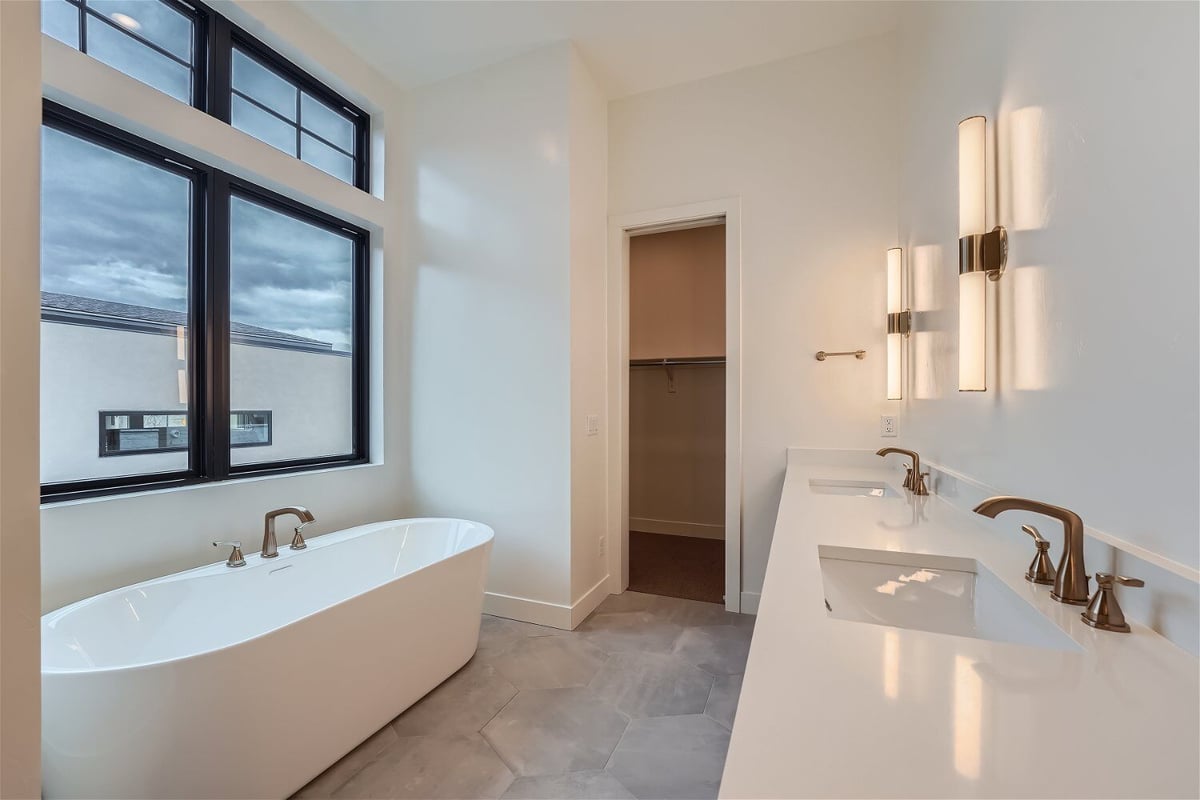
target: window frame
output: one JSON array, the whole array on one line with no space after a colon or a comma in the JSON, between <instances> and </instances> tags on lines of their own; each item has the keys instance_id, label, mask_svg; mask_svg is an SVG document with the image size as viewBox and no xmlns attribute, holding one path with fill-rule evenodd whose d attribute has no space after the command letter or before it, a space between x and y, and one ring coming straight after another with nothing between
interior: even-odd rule
<instances>
[{"instance_id":1,"label":"window frame","mask_svg":"<svg viewBox=\"0 0 1200 800\"><path fill-rule=\"evenodd\" d=\"M354 127L354 153L350 154L354 164L353 185L364 191L370 191L370 120L369 115L255 38L235 26L229 25L229 34L223 42L220 58L213 58L224 69L214 76L213 83L220 86L221 102L211 113L232 126L232 99L235 93L232 81L232 58L234 48L240 50L264 67L295 86L298 91L297 104L301 104L300 96L305 92L335 111L345 114ZM302 133L307 133L335 150L345 153L341 148L302 126L302 113L297 109L297 152L295 158L302 161L299 143ZM279 116L272 110L241 92L236 92L239 96L273 116Z\"/></svg>"},{"instance_id":2,"label":"window frame","mask_svg":"<svg viewBox=\"0 0 1200 800\"><path fill-rule=\"evenodd\" d=\"M370 157L371 117L365 111L288 59L199 0L158 0L193 19L193 50L191 106L210 115L231 126L231 108L234 91L232 83L232 57L235 46L306 93L338 112L345 114L354 127L354 172L352 186L366 192L370 191ZM90 14L160 54L164 54L163 49L138 34L87 8L87 0L65 0L79 10L79 51L86 54L86 19ZM165 54L177 62L181 61L172 54ZM305 163L297 150L296 160Z\"/></svg>"},{"instance_id":3,"label":"window frame","mask_svg":"<svg viewBox=\"0 0 1200 800\"><path fill-rule=\"evenodd\" d=\"M44 98L41 124L192 180L191 246L188 283L188 468L181 470L41 483L42 504L197 484L369 463L370 348L370 233L365 229ZM352 300L352 453L230 466L230 376L229 367L230 199L235 192L309 223L340 233L354 241Z\"/></svg>"},{"instance_id":4,"label":"window frame","mask_svg":"<svg viewBox=\"0 0 1200 800\"><path fill-rule=\"evenodd\" d=\"M210 70L207 55L210 21L215 12L205 6L176 0L158 0L165 5L191 19L193 24L192 63L187 65L191 74L191 105L204 111ZM137 32L123 26L99 12L89 9L88 0L64 0L76 8L78 15L78 50L87 56L87 22L89 15L155 52L177 63L184 64L181 59Z\"/></svg>"}]
</instances>

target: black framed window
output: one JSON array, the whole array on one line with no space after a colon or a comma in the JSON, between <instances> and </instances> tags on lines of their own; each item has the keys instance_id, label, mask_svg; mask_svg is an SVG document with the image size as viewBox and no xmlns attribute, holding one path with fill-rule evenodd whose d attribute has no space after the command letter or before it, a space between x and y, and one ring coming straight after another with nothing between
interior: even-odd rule
<instances>
[{"instance_id":1,"label":"black framed window","mask_svg":"<svg viewBox=\"0 0 1200 800\"><path fill-rule=\"evenodd\" d=\"M47 101L43 113L42 270L42 497L47 501L368 461L368 233L358 227Z\"/></svg>"},{"instance_id":2,"label":"black framed window","mask_svg":"<svg viewBox=\"0 0 1200 800\"><path fill-rule=\"evenodd\" d=\"M364 191L369 191L370 117L349 101L200 2L177 0L42 0L42 32L215 117L232 126Z\"/></svg>"},{"instance_id":3,"label":"black framed window","mask_svg":"<svg viewBox=\"0 0 1200 800\"><path fill-rule=\"evenodd\" d=\"M199 56L203 46L204 21L196 8L173 0L42 0L42 28L43 32L113 67L186 103L193 105L203 84L196 65L204 63Z\"/></svg>"},{"instance_id":4,"label":"black framed window","mask_svg":"<svg viewBox=\"0 0 1200 800\"><path fill-rule=\"evenodd\" d=\"M230 122L235 127L352 185L356 184L357 152L359 148L359 133L356 113L322 100L312 89L306 89L301 82L288 77L276 62L262 56L245 44L235 44L232 53Z\"/></svg>"}]
</instances>

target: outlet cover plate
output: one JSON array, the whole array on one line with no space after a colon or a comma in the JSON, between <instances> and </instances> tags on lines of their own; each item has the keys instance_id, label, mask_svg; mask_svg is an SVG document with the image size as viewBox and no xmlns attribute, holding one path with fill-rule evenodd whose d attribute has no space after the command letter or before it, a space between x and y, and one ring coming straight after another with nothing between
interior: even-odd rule
<instances>
[{"instance_id":1,"label":"outlet cover plate","mask_svg":"<svg viewBox=\"0 0 1200 800\"><path fill-rule=\"evenodd\" d=\"M880 437L897 437L897 424L896 417L892 415L882 415L880 418Z\"/></svg>"}]
</instances>

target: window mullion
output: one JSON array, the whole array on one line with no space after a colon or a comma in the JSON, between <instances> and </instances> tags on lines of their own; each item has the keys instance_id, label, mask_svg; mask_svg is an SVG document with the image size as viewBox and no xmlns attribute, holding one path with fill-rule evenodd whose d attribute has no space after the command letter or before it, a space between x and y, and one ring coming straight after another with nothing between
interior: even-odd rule
<instances>
[{"instance_id":1,"label":"window mullion","mask_svg":"<svg viewBox=\"0 0 1200 800\"><path fill-rule=\"evenodd\" d=\"M213 184L211 171L198 169L193 179L192 248L189 278L188 359L187 368L189 424L188 439L189 472L196 477L208 477L205 449L209 414L205 406L207 380L208 346L205 330L207 323L207 305L206 288L210 245L208 231L210 224Z\"/></svg>"},{"instance_id":2,"label":"window mullion","mask_svg":"<svg viewBox=\"0 0 1200 800\"><path fill-rule=\"evenodd\" d=\"M208 252L205 281L205 337L207 361L205 372L205 451L206 473L210 479L220 480L228 477L230 468L230 421L229 362L230 328L229 314L230 254L230 184L228 175L215 170L208 206Z\"/></svg>"},{"instance_id":3,"label":"window mullion","mask_svg":"<svg viewBox=\"0 0 1200 800\"><path fill-rule=\"evenodd\" d=\"M79 25L79 32L78 39L80 52L87 54L87 15L86 0L80 0L78 5Z\"/></svg>"},{"instance_id":4,"label":"window mullion","mask_svg":"<svg viewBox=\"0 0 1200 800\"><path fill-rule=\"evenodd\" d=\"M232 54L231 23L220 14L209 14L207 22L206 74L207 106L208 113L227 124L231 124L232 66Z\"/></svg>"}]
</instances>

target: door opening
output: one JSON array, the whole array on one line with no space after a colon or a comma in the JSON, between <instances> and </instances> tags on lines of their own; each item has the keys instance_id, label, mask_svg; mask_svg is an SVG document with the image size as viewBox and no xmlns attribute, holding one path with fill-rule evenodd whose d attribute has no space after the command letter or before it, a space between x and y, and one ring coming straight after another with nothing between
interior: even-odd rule
<instances>
[{"instance_id":1,"label":"door opening","mask_svg":"<svg viewBox=\"0 0 1200 800\"><path fill-rule=\"evenodd\" d=\"M725 604L725 514L724 501L725 419L725 223L721 220L701 226L631 234L629 249L629 423L627 437L629 465L629 589L638 592Z\"/></svg>"},{"instance_id":2,"label":"door opening","mask_svg":"<svg viewBox=\"0 0 1200 800\"><path fill-rule=\"evenodd\" d=\"M740 202L735 198L613 217L610 223L609 328L610 332L609 465L610 592L632 590L723 603L727 611L741 611L740 312Z\"/></svg>"}]
</instances>

